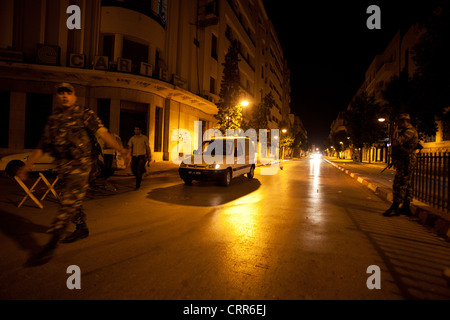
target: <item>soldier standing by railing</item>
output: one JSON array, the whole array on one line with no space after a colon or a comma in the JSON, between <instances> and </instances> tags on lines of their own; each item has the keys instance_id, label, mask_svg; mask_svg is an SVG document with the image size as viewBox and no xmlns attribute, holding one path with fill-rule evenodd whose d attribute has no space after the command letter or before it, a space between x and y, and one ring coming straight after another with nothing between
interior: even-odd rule
<instances>
[{"instance_id":1,"label":"soldier standing by railing","mask_svg":"<svg viewBox=\"0 0 450 320\"><path fill-rule=\"evenodd\" d=\"M383 216L395 216L400 214L411 215L410 204L413 197L411 180L416 162L416 158L415 151L419 141L417 130L411 124L409 114L404 113L399 115L398 126L398 137L396 137L397 128L395 127L392 142L392 162L396 171L396 173L393 184L393 203L389 209L383 213ZM402 207L399 210L400 203L403 203Z\"/></svg>"}]
</instances>

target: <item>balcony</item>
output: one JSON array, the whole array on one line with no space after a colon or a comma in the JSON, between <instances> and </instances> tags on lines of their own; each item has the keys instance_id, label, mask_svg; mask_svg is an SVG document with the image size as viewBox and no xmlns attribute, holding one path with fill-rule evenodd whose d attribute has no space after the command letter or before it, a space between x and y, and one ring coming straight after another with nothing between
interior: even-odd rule
<instances>
[{"instance_id":1,"label":"balcony","mask_svg":"<svg viewBox=\"0 0 450 320\"><path fill-rule=\"evenodd\" d=\"M129 1L107 0L102 0L100 4L104 7L111 6L124 8L138 12L143 14L151 18L160 24L165 29L167 16L166 11L166 7L162 6L157 8L158 12L155 12L151 5L151 1Z\"/></svg>"}]
</instances>

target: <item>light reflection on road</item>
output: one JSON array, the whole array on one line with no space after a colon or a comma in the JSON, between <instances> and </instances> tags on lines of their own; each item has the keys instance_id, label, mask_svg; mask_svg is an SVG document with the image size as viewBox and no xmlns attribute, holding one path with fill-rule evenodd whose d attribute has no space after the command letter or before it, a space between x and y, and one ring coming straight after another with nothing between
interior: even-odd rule
<instances>
[{"instance_id":1,"label":"light reflection on road","mask_svg":"<svg viewBox=\"0 0 450 320\"><path fill-rule=\"evenodd\" d=\"M214 233L215 237L220 239L217 248L221 251L221 256L219 257L220 267L217 271L226 282L239 286L246 282L249 285L255 285L264 279L263 275L267 261L267 244L272 234L264 227L264 209L260 206L264 206L264 195L263 191L259 189L224 206L220 209L215 217L215 221L210 232Z\"/></svg>"},{"instance_id":2,"label":"light reflection on road","mask_svg":"<svg viewBox=\"0 0 450 320\"><path fill-rule=\"evenodd\" d=\"M322 205L325 199L323 199L323 193L320 189L321 179L321 169L322 159L317 157L310 159L309 178L310 182L310 187L308 188L309 192L308 192L310 204L314 214L310 217L319 223L322 219L322 213L321 211Z\"/></svg>"},{"instance_id":3,"label":"light reflection on road","mask_svg":"<svg viewBox=\"0 0 450 320\"><path fill-rule=\"evenodd\" d=\"M322 159L316 158L305 163L307 170L301 174L288 164L274 176L265 176L264 181L258 189L220 207L215 213L208 233L219 240L215 246L220 254L217 271L221 278L228 283L233 283L233 287L245 285L257 288L264 286L266 274L279 266L273 264L278 261L277 256L277 250L285 250L285 248L276 249L288 235L279 232L284 230L288 212L296 212L290 224L297 223L300 228L295 238L303 245L303 250L314 251L321 247L327 239L322 233L326 229L323 209L324 205L324 194L321 188L323 183L321 173ZM258 174L255 179L263 179Z\"/></svg>"}]
</instances>

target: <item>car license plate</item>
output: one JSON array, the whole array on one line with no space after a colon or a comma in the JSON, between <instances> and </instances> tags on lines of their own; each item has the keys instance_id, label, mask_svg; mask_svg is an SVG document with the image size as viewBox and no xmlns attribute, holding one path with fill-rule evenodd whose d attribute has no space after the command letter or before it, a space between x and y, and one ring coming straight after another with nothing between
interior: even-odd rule
<instances>
[{"instance_id":1,"label":"car license plate","mask_svg":"<svg viewBox=\"0 0 450 320\"><path fill-rule=\"evenodd\" d=\"M188 171L189 174L200 175L201 175L201 172L197 171Z\"/></svg>"}]
</instances>

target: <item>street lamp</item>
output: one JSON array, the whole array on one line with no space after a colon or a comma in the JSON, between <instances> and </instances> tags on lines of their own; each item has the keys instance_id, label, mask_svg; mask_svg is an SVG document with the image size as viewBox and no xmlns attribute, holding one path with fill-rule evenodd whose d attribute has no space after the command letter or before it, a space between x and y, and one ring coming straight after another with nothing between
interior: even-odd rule
<instances>
[{"instance_id":1,"label":"street lamp","mask_svg":"<svg viewBox=\"0 0 450 320\"><path fill-rule=\"evenodd\" d=\"M391 124L389 120L383 117L379 117L378 120L381 124L382 123L386 122L388 127L388 141L386 149L386 163L389 163L390 161L390 156L389 151L391 143Z\"/></svg>"},{"instance_id":2,"label":"street lamp","mask_svg":"<svg viewBox=\"0 0 450 320\"><path fill-rule=\"evenodd\" d=\"M284 160L284 155L285 147L283 142L282 153L282 160ZM283 134L287 133L287 129L283 129L281 130ZM280 143L281 141L283 139L280 139Z\"/></svg>"}]
</instances>

